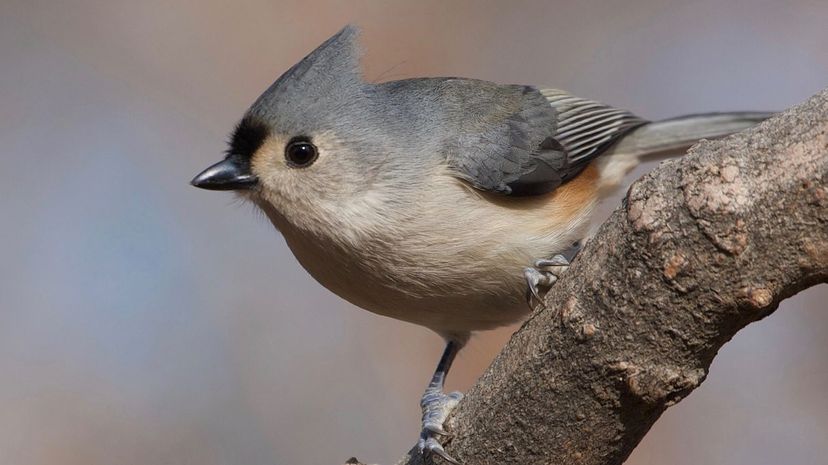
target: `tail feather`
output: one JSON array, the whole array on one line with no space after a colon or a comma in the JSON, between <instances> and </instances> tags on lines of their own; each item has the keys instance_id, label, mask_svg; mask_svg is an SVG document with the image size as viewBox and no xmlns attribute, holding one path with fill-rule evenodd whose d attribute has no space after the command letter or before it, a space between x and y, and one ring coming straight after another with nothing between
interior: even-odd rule
<instances>
[{"instance_id":1,"label":"tail feather","mask_svg":"<svg viewBox=\"0 0 828 465\"><path fill-rule=\"evenodd\" d=\"M713 139L723 137L749 128L771 117L775 113L761 112L733 112L729 113L713 113L689 115L649 123L631 131L620 140L596 161L599 170L601 191L608 194L620 185L625 175L642 161L655 160L681 154L701 139Z\"/></svg>"},{"instance_id":2,"label":"tail feather","mask_svg":"<svg viewBox=\"0 0 828 465\"><path fill-rule=\"evenodd\" d=\"M612 150L617 153L634 154L639 157L650 156L666 155L680 151L684 151L701 139L713 139L723 137L751 127L771 117L774 113L756 112L734 112L730 113L712 113L688 115L654 122L644 125L628 134Z\"/></svg>"}]
</instances>

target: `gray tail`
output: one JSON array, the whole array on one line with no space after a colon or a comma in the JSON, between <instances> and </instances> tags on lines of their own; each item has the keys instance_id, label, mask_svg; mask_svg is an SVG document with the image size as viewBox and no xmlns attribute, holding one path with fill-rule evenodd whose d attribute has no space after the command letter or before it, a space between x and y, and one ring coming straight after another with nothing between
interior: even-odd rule
<instances>
[{"instance_id":1,"label":"gray tail","mask_svg":"<svg viewBox=\"0 0 828 465\"><path fill-rule=\"evenodd\" d=\"M775 113L763 112L732 112L728 113L711 113L690 115L658 121L646 124L632 131L621 139L613 149L613 152L635 155L637 158L650 157L658 158L677 154L684 151L701 139L713 139L723 137L751 127L771 117Z\"/></svg>"}]
</instances>

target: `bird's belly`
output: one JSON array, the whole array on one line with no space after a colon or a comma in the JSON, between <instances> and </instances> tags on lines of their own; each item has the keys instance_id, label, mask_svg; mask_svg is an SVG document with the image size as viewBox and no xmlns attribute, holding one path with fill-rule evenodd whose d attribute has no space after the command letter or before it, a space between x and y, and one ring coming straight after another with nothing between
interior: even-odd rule
<instances>
[{"instance_id":1,"label":"bird's belly","mask_svg":"<svg viewBox=\"0 0 828 465\"><path fill-rule=\"evenodd\" d=\"M374 313L425 326L441 333L464 332L489 329L517 322L530 311L524 296L525 285L520 266L514 265L512 273L500 273L480 267L473 270L457 265L455 271L414 276L393 263L378 263L375 259L362 257L358 251L345 251L334 245L321 246L320 241L307 242L299 238L290 238L286 235L289 246L300 263L320 284L351 303ZM441 279L439 275L457 273L447 279ZM493 280L493 273L500 276Z\"/></svg>"}]
</instances>

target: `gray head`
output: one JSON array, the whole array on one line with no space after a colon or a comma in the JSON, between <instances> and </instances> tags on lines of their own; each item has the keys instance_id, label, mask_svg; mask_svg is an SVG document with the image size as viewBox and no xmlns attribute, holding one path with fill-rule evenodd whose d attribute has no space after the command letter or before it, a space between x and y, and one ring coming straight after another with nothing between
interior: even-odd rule
<instances>
[{"instance_id":1,"label":"gray head","mask_svg":"<svg viewBox=\"0 0 828 465\"><path fill-rule=\"evenodd\" d=\"M406 139L390 135L406 125L402 118L389 115L387 99L378 98L382 87L364 81L359 70L359 50L356 42L358 30L349 25L329 39L285 73L262 94L248 110L234 131L225 160L207 169L192 181L198 187L220 190L235 190L262 206L273 207L288 221L299 226L311 227L307 222L338 215L365 202L381 202L385 187L395 182L391 174L399 172L388 168L396 160L404 165L408 162L394 156Z\"/></svg>"}]
</instances>

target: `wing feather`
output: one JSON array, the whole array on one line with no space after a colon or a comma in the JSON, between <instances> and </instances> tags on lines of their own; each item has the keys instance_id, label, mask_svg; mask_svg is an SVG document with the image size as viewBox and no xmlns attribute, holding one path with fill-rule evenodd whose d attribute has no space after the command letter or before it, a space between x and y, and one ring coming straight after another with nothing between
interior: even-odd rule
<instances>
[{"instance_id":1,"label":"wing feather","mask_svg":"<svg viewBox=\"0 0 828 465\"><path fill-rule=\"evenodd\" d=\"M553 137L561 144L567 152L569 162L575 166L582 165L595 158L611 143L629 131L648 122L628 111L614 108L596 101L580 98L561 90L555 89L542 89L541 93L555 110L557 114L557 129Z\"/></svg>"},{"instance_id":2,"label":"wing feather","mask_svg":"<svg viewBox=\"0 0 828 465\"><path fill-rule=\"evenodd\" d=\"M459 79L446 79L438 81L442 99L454 110L443 123L450 134L446 141L446 157L456 176L467 181L477 189L508 195L538 195L548 193L575 176L615 141L629 131L648 122L627 111L611 107L596 101L580 98L558 89L539 90L528 86L500 86L491 83Z\"/></svg>"}]
</instances>

